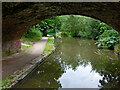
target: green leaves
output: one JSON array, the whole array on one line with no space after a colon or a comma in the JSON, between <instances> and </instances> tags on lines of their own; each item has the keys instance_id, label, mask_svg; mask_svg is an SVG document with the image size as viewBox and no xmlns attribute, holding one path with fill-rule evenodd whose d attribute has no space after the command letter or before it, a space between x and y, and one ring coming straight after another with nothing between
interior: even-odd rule
<instances>
[{"instance_id":1,"label":"green leaves","mask_svg":"<svg viewBox=\"0 0 120 90\"><path fill-rule=\"evenodd\" d=\"M60 18L58 17L52 17L54 18L49 18L44 20L39 23L40 24L35 25L26 32L23 37L25 38L29 38L38 37L46 36L47 34L55 36L55 33L58 32L61 26Z\"/></svg>"},{"instance_id":2,"label":"green leaves","mask_svg":"<svg viewBox=\"0 0 120 90\"><path fill-rule=\"evenodd\" d=\"M61 35L69 37L81 37L91 39L96 39L99 41L96 43L99 48L102 47L104 47L113 48L114 46L118 41L118 39L119 33L112 29L111 27L104 23L92 18L78 15L62 15L64 16L59 16L46 19L43 21L42 21L38 24L34 26L25 33L24 37L29 38L33 37L34 36L46 36L47 34L58 37L61 37Z\"/></svg>"},{"instance_id":3,"label":"green leaves","mask_svg":"<svg viewBox=\"0 0 120 90\"><path fill-rule=\"evenodd\" d=\"M71 37L69 36L74 37L81 37L93 39L96 37L99 31L98 30L98 26L100 21L93 19L92 18L78 15L68 15L70 16L66 15L61 17L64 18L66 17L68 19L64 19L64 22L62 24L61 30L63 34L64 35L68 36Z\"/></svg>"},{"instance_id":4,"label":"green leaves","mask_svg":"<svg viewBox=\"0 0 120 90\"><path fill-rule=\"evenodd\" d=\"M48 35L46 34L55 35L55 32L59 31L59 29L61 26L60 18L58 17L54 17L46 19L45 20L40 22L40 23L36 25L36 29L37 28L43 33L43 37L44 36Z\"/></svg>"},{"instance_id":5,"label":"green leaves","mask_svg":"<svg viewBox=\"0 0 120 90\"><path fill-rule=\"evenodd\" d=\"M97 43L98 45L97 44L98 47L107 46L108 48L112 48L113 50L114 45L118 42L118 38L119 34L117 31L113 30L104 30L104 32L100 35Z\"/></svg>"}]
</instances>

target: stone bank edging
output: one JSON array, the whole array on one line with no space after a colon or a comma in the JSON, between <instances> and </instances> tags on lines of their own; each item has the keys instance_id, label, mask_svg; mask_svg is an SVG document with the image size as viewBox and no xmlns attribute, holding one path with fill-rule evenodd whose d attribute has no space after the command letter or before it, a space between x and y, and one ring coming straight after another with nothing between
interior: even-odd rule
<instances>
[{"instance_id":1,"label":"stone bank edging","mask_svg":"<svg viewBox=\"0 0 120 90\"><path fill-rule=\"evenodd\" d=\"M50 52L45 55L44 54L41 58L41 56L37 57L34 59L28 64L24 67L23 66L22 70L17 70L16 73L15 71L13 75L10 75L14 77L10 83L8 80L8 84L4 87L11 88L16 84L23 79L36 68L38 67L36 66L40 66L39 65L43 60L44 62L44 59L48 57L53 53L54 53L55 49L54 50ZM3 89L3 86L2 87Z\"/></svg>"}]
</instances>

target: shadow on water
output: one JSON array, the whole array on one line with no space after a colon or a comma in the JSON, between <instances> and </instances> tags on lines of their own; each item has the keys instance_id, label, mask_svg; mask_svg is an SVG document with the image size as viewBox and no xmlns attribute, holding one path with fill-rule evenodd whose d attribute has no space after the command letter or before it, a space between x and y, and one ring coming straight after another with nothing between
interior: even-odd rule
<instances>
[{"instance_id":1,"label":"shadow on water","mask_svg":"<svg viewBox=\"0 0 120 90\"><path fill-rule=\"evenodd\" d=\"M16 88L120 88L120 61L117 56L116 56L112 50L102 49L97 49L96 45L94 43L96 42L93 40L84 39L78 38L63 38L63 39L58 41L57 47L55 53L53 53L41 67L40 67L29 76L24 79L14 86Z\"/></svg>"}]
</instances>

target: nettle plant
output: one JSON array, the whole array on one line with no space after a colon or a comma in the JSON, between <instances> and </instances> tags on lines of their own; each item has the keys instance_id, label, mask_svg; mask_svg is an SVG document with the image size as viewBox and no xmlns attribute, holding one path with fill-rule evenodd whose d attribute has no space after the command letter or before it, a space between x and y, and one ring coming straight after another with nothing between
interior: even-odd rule
<instances>
[{"instance_id":1,"label":"nettle plant","mask_svg":"<svg viewBox=\"0 0 120 90\"><path fill-rule=\"evenodd\" d=\"M118 35L119 37L119 33L116 31L112 29L113 30L105 30L99 37L98 42L96 42L96 43L99 48L102 47L107 46L109 48L113 49L115 44L118 42L119 42Z\"/></svg>"}]
</instances>

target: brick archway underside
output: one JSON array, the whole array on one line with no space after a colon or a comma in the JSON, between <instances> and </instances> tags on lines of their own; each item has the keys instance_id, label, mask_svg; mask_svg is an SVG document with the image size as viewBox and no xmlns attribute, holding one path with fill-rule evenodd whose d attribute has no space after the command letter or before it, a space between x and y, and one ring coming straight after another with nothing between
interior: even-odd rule
<instances>
[{"instance_id":1,"label":"brick archway underside","mask_svg":"<svg viewBox=\"0 0 120 90\"><path fill-rule=\"evenodd\" d=\"M77 15L81 15L88 16L93 18L98 19L106 23L112 27L120 33L120 27L119 29L120 19L120 2L83 2L48 2L50 3L44 2L34 3L30 2L32 3L15 3L16 5L8 7L5 5L9 3L2 3L3 7L2 6L3 11L2 24L2 33L3 51L9 50L13 50L20 49L20 40L19 40L30 27L40 22L40 21L50 17L62 15L70 15L72 14Z\"/></svg>"}]
</instances>

